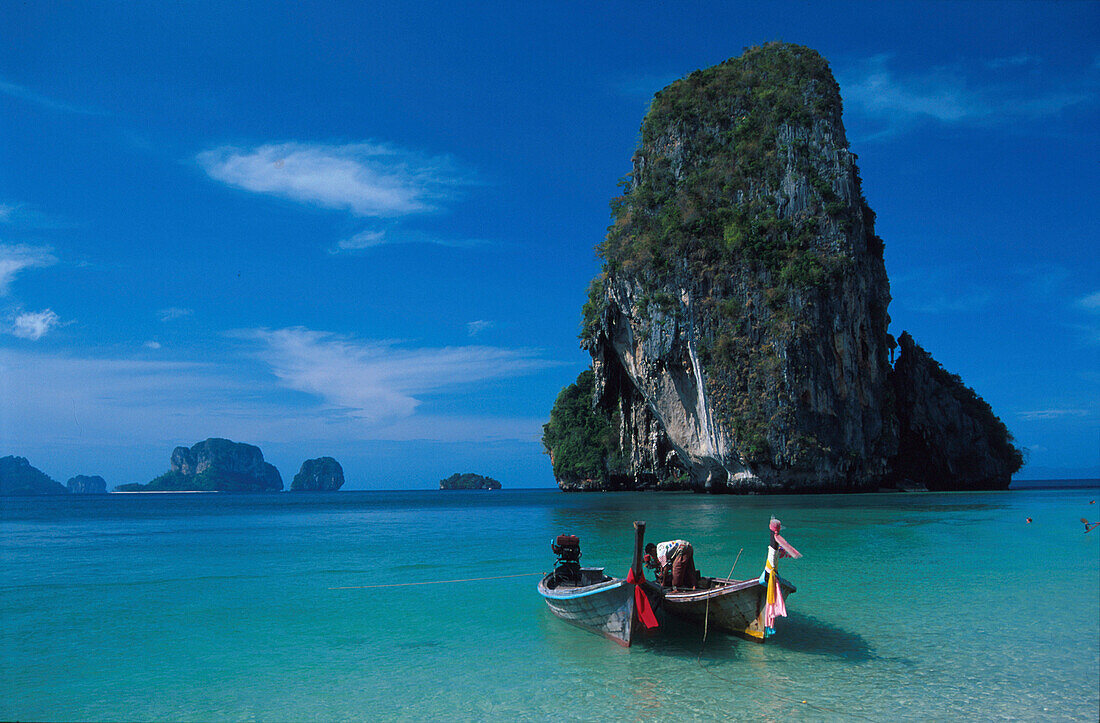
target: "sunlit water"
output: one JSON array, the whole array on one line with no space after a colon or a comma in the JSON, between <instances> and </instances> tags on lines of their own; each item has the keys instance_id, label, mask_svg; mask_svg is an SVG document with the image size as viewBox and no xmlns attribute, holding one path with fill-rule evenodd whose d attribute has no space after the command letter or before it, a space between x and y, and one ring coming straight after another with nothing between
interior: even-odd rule
<instances>
[{"instance_id":1,"label":"sunlit water","mask_svg":"<svg viewBox=\"0 0 1100 723\"><path fill-rule=\"evenodd\" d=\"M868 718L873 720L974 718L1097 720L1100 715L1100 530L1085 535L1079 519L1100 517L1100 489L983 493L754 497L621 493L577 495L546 491L462 492L353 492L243 496L162 495L0 500L0 718L61 720L580 719ZM538 573L551 567L550 537L566 531L580 536L585 561L625 575L631 552L633 520L647 520L649 540L685 537L695 544L697 566L706 574L726 574L743 548L734 576L755 577L763 566L769 515L783 519L785 536L805 557L782 562L782 574L798 586L775 636L764 646L682 625L626 649L554 619L535 590ZM507 575L525 576L442 585L357 587Z\"/></svg>"}]
</instances>

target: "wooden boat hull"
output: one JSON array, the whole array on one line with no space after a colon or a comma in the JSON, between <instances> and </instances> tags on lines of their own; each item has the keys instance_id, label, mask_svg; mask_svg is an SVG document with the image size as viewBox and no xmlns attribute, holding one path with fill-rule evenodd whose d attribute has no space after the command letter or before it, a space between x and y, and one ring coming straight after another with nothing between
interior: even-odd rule
<instances>
[{"instance_id":1,"label":"wooden boat hull","mask_svg":"<svg viewBox=\"0 0 1100 723\"><path fill-rule=\"evenodd\" d=\"M711 628L718 628L753 641L764 643L766 635L763 619L767 588L756 579L740 581L716 578L709 589L690 591L663 591L659 607L669 614ZM784 598L796 591L796 587L780 577L779 582Z\"/></svg>"},{"instance_id":2,"label":"wooden boat hull","mask_svg":"<svg viewBox=\"0 0 1100 723\"><path fill-rule=\"evenodd\" d=\"M549 584L553 576L552 572L540 581L538 589L553 614L565 621L586 630L600 634L628 648L637 628L635 612L634 584L619 578L583 587L554 588Z\"/></svg>"}]
</instances>

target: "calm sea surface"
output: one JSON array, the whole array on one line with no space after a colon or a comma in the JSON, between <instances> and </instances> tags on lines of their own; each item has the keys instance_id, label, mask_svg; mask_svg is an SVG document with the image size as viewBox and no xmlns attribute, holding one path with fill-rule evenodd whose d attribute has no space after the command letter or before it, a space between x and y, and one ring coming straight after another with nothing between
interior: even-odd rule
<instances>
[{"instance_id":1,"label":"calm sea surface","mask_svg":"<svg viewBox=\"0 0 1100 723\"><path fill-rule=\"evenodd\" d=\"M48 499L0 498L0 719L214 721L219 720L457 719L462 720L808 718L1097 720L1100 715L1100 530L1085 535L1079 518L1100 519L1100 489L981 493L750 497L631 493L565 494L554 491L454 492L356 492L262 495L118 495ZM580 536L585 561L625 575L631 554L632 520L646 520L648 540L684 537L695 543L697 566L706 574L726 574L743 548L734 576L753 577L762 570L770 514L783 519L785 538L805 555L780 569L799 588L767 646L681 625L628 650L554 619L535 590L538 574L551 568L550 537L566 531ZM434 585L333 589L507 575L521 577Z\"/></svg>"}]
</instances>

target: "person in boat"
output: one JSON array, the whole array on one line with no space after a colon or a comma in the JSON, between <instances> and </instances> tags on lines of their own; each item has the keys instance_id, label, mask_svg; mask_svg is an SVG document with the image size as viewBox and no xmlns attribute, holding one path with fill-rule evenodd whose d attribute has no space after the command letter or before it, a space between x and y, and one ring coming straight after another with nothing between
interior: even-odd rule
<instances>
[{"instance_id":1,"label":"person in boat","mask_svg":"<svg viewBox=\"0 0 1100 723\"><path fill-rule=\"evenodd\" d=\"M684 540L673 540L656 544L652 543L646 544L644 561L646 566L655 571L656 581L664 587L683 588L697 588L699 576L694 564L692 544Z\"/></svg>"}]
</instances>

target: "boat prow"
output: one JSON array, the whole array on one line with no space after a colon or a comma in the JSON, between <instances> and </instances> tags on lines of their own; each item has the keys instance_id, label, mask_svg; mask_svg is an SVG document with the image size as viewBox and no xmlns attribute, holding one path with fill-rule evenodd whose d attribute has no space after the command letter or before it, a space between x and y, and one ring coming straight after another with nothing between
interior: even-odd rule
<instances>
[{"instance_id":1,"label":"boat prow","mask_svg":"<svg viewBox=\"0 0 1100 723\"><path fill-rule=\"evenodd\" d=\"M560 535L551 543L552 549L558 557L554 571L546 575L539 583L538 590L552 613L561 619L578 627L604 636L628 648L639 632L656 625L643 585L634 582L644 582L641 570L641 543L644 533L645 522L635 522L635 553L630 577L618 578L605 575L604 568L580 567L579 539L572 535ZM638 610L639 601L646 610Z\"/></svg>"}]
</instances>

